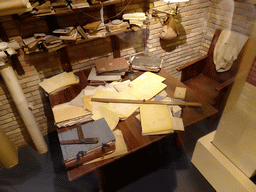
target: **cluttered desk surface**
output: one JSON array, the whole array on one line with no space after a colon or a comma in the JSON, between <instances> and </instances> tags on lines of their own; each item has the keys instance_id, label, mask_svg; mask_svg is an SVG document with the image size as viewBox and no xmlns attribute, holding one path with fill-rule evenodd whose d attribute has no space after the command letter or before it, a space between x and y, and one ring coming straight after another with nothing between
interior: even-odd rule
<instances>
[{"instance_id":1,"label":"cluttered desk surface","mask_svg":"<svg viewBox=\"0 0 256 192\"><path fill-rule=\"evenodd\" d=\"M82 176L87 173L114 161L119 158L130 153L138 150L167 136L172 132L167 132L167 134L150 134L143 133L142 125L141 121L138 117L139 112L135 111L128 117L122 120L118 121L118 124L114 126L115 133L115 137L121 134L124 142L126 146L126 150L121 150L119 154L105 159L99 159L96 161L90 163L86 162L79 166L75 166L75 168L68 168L67 174L70 180L73 180ZM171 76L166 70L162 69L156 74L166 79L161 83L167 85L164 89L168 97L172 98L174 94L176 87L183 87L187 88L186 91L185 102L198 102L203 105L200 107L190 107L186 106L182 107L182 118L184 127L186 127L201 120L211 116L217 112L217 110L197 95L190 89L178 80L172 76ZM49 95L50 103L52 108L66 102L69 102L77 96L88 84L87 79L91 70L92 69L88 69L74 73L79 78L79 83L74 84L56 93ZM77 127L74 125L56 129L59 135L73 129ZM136 72L135 74L138 78L144 72ZM129 79L125 75L122 81ZM117 145L123 145L120 143Z\"/></svg>"}]
</instances>

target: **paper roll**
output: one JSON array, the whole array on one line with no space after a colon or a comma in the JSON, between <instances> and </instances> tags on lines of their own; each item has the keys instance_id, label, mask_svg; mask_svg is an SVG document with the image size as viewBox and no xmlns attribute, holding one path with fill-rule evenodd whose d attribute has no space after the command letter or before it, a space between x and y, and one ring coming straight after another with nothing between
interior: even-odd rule
<instances>
[{"instance_id":1,"label":"paper roll","mask_svg":"<svg viewBox=\"0 0 256 192\"><path fill-rule=\"evenodd\" d=\"M0 129L0 163L3 164L4 168L10 168L18 164L18 152L17 148L15 148L11 142L5 134L3 130Z\"/></svg>"},{"instance_id":2,"label":"paper roll","mask_svg":"<svg viewBox=\"0 0 256 192\"><path fill-rule=\"evenodd\" d=\"M21 117L23 121L26 126L28 131L39 154L47 153L48 149L48 148L38 125L32 112L28 107L28 103L20 85L17 78L15 73L9 62L8 64L1 69L0 67L0 73L7 87L9 92L12 97Z\"/></svg>"},{"instance_id":3,"label":"paper roll","mask_svg":"<svg viewBox=\"0 0 256 192\"><path fill-rule=\"evenodd\" d=\"M10 11L14 10L27 8L27 2L23 0L1 0L0 2L1 6L0 7L0 11Z\"/></svg>"}]
</instances>

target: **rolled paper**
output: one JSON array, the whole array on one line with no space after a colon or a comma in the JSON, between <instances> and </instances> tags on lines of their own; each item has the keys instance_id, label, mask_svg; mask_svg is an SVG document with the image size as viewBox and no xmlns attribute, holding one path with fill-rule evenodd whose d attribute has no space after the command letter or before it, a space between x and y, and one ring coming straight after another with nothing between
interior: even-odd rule
<instances>
[{"instance_id":1,"label":"rolled paper","mask_svg":"<svg viewBox=\"0 0 256 192\"><path fill-rule=\"evenodd\" d=\"M18 150L12 143L8 138L2 129L0 129L0 162L4 167L5 168L10 168L18 164Z\"/></svg>"},{"instance_id":2,"label":"rolled paper","mask_svg":"<svg viewBox=\"0 0 256 192\"><path fill-rule=\"evenodd\" d=\"M2 1L0 7L0 11L10 11L14 10L27 8L27 2L23 0L9 0L7 1Z\"/></svg>"},{"instance_id":3,"label":"rolled paper","mask_svg":"<svg viewBox=\"0 0 256 192\"><path fill-rule=\"evenodd\" d=\"M39 154L47 153L48 149L48 148L38 125L32 112L28 107L28 103L20 85L12 67L11 68L10 63L9 63L1 69L0 67L0 73L7 87L9 92L12 97L21 117L23 121L26 126L28 131Z\"/></svg>"}]
</instances>

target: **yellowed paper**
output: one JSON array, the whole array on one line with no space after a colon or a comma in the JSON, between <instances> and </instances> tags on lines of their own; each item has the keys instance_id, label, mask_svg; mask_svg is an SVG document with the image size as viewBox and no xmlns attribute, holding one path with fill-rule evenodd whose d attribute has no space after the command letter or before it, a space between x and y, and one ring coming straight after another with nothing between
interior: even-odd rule
<instances>
[{"instance_id":1,"label":"yellowed paper","mask_svg":"<svg viewBox=\"0 0 256 192\"><path fill-rule=\"evenodd\" d=\"M182 118L176 117L171 116L172 123L173 125L173 129L179 131L184 131L184 126Z\"/></svg>"},{"instance_id":2,"label":"yellowed paper","mask_svg":"<svg viewBox=\"0 0 256 192\"><path fill-rule=\"evenodd\" d=\"M95 94L97 90L101 90L105 87L101 85L97 87L93 86L86 86L86 88L84 90L84 95L94 95Z\"/></svg>"},{"instance_id":3,"label":"yellowed paper","mask_svg":"<svg viewBox=\"0 0 256 192\"><path fill-rule=\"evenodd\" d=\"M150 77L154 79L160 81L158 82L162 82L166 79L165 78L154 73L150 72L146 72L144 73L131 82L132 85L136 85L141 83L140 82L141 80L147 78L145 77Z\"/></svg>"},{"instance_id":4,"label":"yellowed paper","mask_svg":"<svg viewBox=\"0 0 256 192\"><path fill-rule=\"evenodd\" d=\"M144 76L142 77L138 77L134 84L133 82L132 85L132 86L124 92L127 92L132 96L137 99L142 100L148 100L152 98L157 94L167 87L167 85L162 83L154 78L149 76Z\"/></svg>"},{"instance_id":5,"label":"yellowed paper","mask_svg":"<svg viewBox=\"0 0 256 192\"><path fill-rule=\"evenodd\" d=\"M104 106L101 106L93 115L91 118L94 120L99 120L97 119L105 118L105 119L108 124L108 125L112 131L114 130L117 125L119 121L119 116L115 113L109 110Z\"/></svg>"},{"instance_id":6,"label":"yellowed paper","mask_svg":"<svg viewBox=\"0 0 256 192\"><path fill-rule=\"evenodd\" d=\"M77 83L77 81L73 72L67 73L68 72L64 72L51 78L47 79L40 83L39 84L47 93L51 93L60 89L76 83Z\"/></svg>"},{"instance_id":7,"label":"yellowed paper","mask_svg":"<svg viewBox=\"0 0 256 192\"><path fill-rule=\"evenodd\" d=\"M142 133L143 135L154 134L159 134L172 133L173 131L173 127L170 114L169 115L169 110L167 106L165 105L157 105L143 104L141 105L140 106L141 119L142 129Z\"/></svg>"},{"instance_id":8,"label":"yellowed paper","mask_svg":"<svg viewBox=\"0 0 256 192\"><path fill-rule=\"evenodd\" d=\"M17 14L21 14L28 11L32 11L32 7L29 1L27 0L0 0L0 16L7 15Z\"/></svg>"},{"instance_id":9,"label":"yellowed paper","mask_svg":"<svg viewBox=\"0 0 256 192\"><path fill-rule=\"evenodd\" d=\"M73 119L92 114L88 111L84 110L84 108L82 107L74 106L64 103L66 104L57 105L52 108L53 113L54 117L56 123L58 123Z\"/></svg>"},{"instance_id":10,"label":"yellowed paper","mask_svg":"<svg viewBox=\"0 0 256 192\"><path fill-rule=\"evenodd\" d=\"M117 114L122 120L128 117L132 114L138 109L139 105L137 104L131 104L115 103L109 103L106 108L113 112ZM136 99L136 98L132 96L127 92L124 92L120 94L116 99Z\"/></svg>"},{"instance_id":11,"label":"yellowed paper","mask_svg":"<svg viewBox=\"0 0 256 192\"><path fill-rule=\"evenodd\" d=\"M119 95L120 97L120 93L111 91L97 90L93 96L93 98L108 98L113 99L118 97ZM93 114L97 111L100 106L108 105L106 103L98 102L92 102L92 114Z\"/></svg>"},{"instance_id":12,"label":"yellowed paper","mask_svg":"<svg viewBox=\"0 0 256 192\"><path fill-rule=\"evenodd\" d=\"M92 111L92 102L91 101L92 95L84 95L83 98L84 109L90 111Z\"/></svg>"},{"instance_id":13,"label":"yellowed paper","mask_svg":"<svg viewBox=\"0 0 256 192\"><path fill-rule=\"evenodd\" d=\"M128 81L121 82L115 85L114 84L114 88L119 92L122 92L128 89L129 89L130 80L126 80Z\"/></svg>"}]
</instances>

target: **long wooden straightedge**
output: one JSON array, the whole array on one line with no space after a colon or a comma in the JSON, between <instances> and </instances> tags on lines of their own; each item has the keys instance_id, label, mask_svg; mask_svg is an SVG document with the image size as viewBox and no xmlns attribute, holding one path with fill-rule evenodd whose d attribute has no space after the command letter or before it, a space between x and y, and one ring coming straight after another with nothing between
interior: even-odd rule
<instances>
[{"instance_id":1,"label":"long wooden straightedge","mask_svg":"<svg viewBox=\"0 0 256 192\"><path fill-rule=\"evenodd\" d=\"M152 101L138 100L122 99L115 99L99 98L92 98L91 101L99 102L114 103L122 103L139 104L153 104L170 105L175 105L190 106L199 107L203 105L201 103L193 102L181 102L165 101Z\"/></svg>"}]
</instances>

